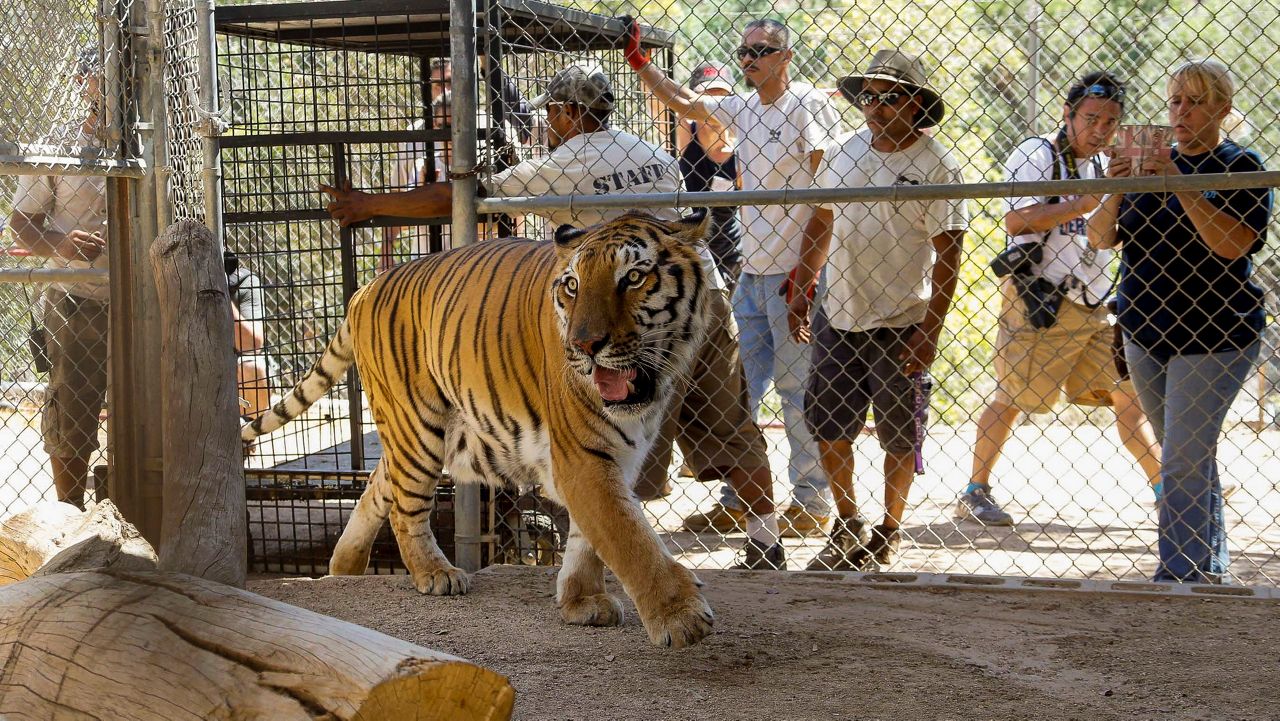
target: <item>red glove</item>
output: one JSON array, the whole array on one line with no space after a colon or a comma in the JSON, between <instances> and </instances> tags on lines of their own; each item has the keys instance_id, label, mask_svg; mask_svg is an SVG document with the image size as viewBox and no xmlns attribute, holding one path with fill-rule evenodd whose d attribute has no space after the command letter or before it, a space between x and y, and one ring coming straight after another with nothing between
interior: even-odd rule
<instances>
[{"instance_id":1,"label":"red glove","mask_svg":"<svg viewBox=\"0 0 1280 721\"><path fill-rule=\"evenodd\" d=\"M795 284L794 278L798 269L793 268L788 274L782 283L779 290L779 294L790 304L794 296ZM815 296L817 283L816 278L810 284L806 290L806 296L811 302Z\"/></svg>"},{"instance_id":2,"label":"red glove","mask_svg":"<svg viewBox=\"0 0 1280 721\"><path fill-rule=\"evenodd\" d=\"M652 61L649 53L641 49L640 38L640 28L638 22L628 14L618 18L625 24L625 47L624 51L625 59L632 69L638 72L651 63Z\"/></svg>"}]
</instances>

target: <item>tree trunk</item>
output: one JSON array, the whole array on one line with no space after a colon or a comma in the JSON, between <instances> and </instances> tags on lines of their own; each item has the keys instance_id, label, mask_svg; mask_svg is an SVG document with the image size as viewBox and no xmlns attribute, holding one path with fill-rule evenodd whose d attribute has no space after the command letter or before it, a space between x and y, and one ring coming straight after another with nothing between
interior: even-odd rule
<instances>
[{"instance_id":1,"label":"tree trunk","mask_svg":"<svg viewBox=\"0 0 1280 721\"><path fill-rule=\"evenodd\" d=\"M181 221L169 227L150 247L161 312L162 346L160 381L164 413L163 469L164 475L162 531L159 554L161 570L180 572L243 587L247 568L247 526L242 444L239 439L239 420L230 301L223 260L209 229L194 221Z\"/></svg>"},{"instance_id":2,"label":"tree trunk","mask_svg":"<svg viewBox=\"0 0 1280 721\"><path fill-rule=\"evenodd\" d=\"M0 717L9 720L104 718L165 720L256 719L276 721L328 719L431 720L508 719L515 695L505 678L461 659L231 587L180 574L105 570L40 576L0 588Z\"/></svg>"},{"instance_id":3,"label":"tree trunk","mask_svg":"<svg viewBox=\"0 0 1280 721\"><path fill-rule=\"evenodd\" d=\"M126 521L110 500L91 505L86 513L69 504L60 502L39 503L0 521L0 585L16 582L33 575L109 567L125 570L155 570L157 563L155 552L135 528Z\"/></svg>"},{"instance_id":4,"label":"tree trunk","mask_svg":"<svg viewBox=\"0 0 1280 721\"><path fill-rule=\"evenodd\" d=\"M194 576L139 569L155 565L154 552L106 501L85 514L66 504L49 504L12 516L0 525L0 557L7 560L5 577L19 582L0 586L0 719L11 721L102 718L174 721L217 719L399 721L433 721L509 719L515 695L506 678L462 660L351 624Z\"/></svg>"}]
</instances>

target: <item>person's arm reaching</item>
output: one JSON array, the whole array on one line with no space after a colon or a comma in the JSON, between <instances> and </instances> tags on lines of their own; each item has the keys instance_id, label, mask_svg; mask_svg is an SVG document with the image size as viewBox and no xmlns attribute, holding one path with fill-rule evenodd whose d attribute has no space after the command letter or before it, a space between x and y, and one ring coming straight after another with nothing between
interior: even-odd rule
<instances>
[{"instance_id":1,"label":"person's arm reaching","mask_svg":"<svg viewBox=\"0 0 1280 721\"><path fill-rule=\"evenodd\" d=\"M332 198L325 210L344 227L377 216L388 216L422 218L447 217L452 213L452 188L450 183L429 183L407 191L390 193L369 193L352 189L349 182L338 188L321 184L321 190Z\"/></svg>"},{"instance_id":2,"label":"person's arm reaching","mask_svg":"<svg viewBox=\"0 0 1280 721\"><path fill-rule=\"evenodd\" d=\"M638 22L630 16L621 16L620 20L626 25L625 35L626 39L624 54L629 65L637 74L642 82L659 101L675 112L678 117L686 118L695 122L711 122L718 125L701 101L701 96L670 79L653 62L648 52L642 49L640 41L640 28Z\"/></svg>"}]
</instances>

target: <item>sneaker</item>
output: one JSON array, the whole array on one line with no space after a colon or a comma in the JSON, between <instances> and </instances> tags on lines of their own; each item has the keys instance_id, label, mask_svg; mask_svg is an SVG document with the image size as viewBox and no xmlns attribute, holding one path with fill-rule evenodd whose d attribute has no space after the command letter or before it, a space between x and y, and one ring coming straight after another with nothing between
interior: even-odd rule
<instances>
[{"instance_id":1,"label":"sneaker","mask_svg":"<svg viewBox=\"0 0 1280 721\"><path fill-rule=\"evenodd\" d=\"M743 555L742 560L730 568L737 570L786 570L784 546L779 542L767 548L759 541L748 538L743 548Z\"/></svg>"},{"instance_id":2,"label":"sneaker","mask_svg":"<svg viewBox=\"0 0 1280 721\"><path fill-rule=\"evenodd\" d=\"M839 518L834 522L828 543L806 567L807 571L853 571L862 570L854 565L854 556L865 550L864 547L870 540L869 522L861 514L851 518Z\"/></svg>"},{"instance_id":3,"label":"sneaker","mask_svg":"<svg viewBox=\"0 0 1280 721\"><path fill-rule=\"evenodd\" d=\"M745 511L725 506L717 502L708 512L697 512L683 520L682 529L693 532L703 532L714 531L722 534L745 531Z\"/></svg>"},{"instance_id":4,"label":"sneaker","mask_svg":"<svg viewBox=\"0 0 1280 721\"><path fill-rule=\"evenodd\" d=\"M960 520L971 519L988 526L1013 526L1013 519L992 499L989 489L981 487L971 492L963 494L959 497L955 512L955 519Z\"/></svg>"},{"instance_id":5,"label":"sneaker","mask_svg":"<svg viewBox=\"0 0 1280 721\"><path fill-rule=\"evenodd\" d=\"M801 538L811 536L821 536L829 521L829 515L816 515L799 505L792 505L784 510L779 519L780 533L783 538Z\"/></svg>"}]
</instances>

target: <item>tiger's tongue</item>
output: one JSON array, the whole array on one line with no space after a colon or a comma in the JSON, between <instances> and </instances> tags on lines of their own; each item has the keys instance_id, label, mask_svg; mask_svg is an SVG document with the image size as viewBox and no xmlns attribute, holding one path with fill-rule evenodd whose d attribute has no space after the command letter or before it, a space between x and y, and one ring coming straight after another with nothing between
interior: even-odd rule
<instances>
[{"instance_id":1,"label":"tiger's tongue","mask_svg":"<svg viewBox=\"0 0 1280 721\"><path fill-rule=\"evenodd\" d=\"M609 401L619 401L625 399L629 393L627 384L636 377L636 372L633 368L623 371L607 368L597 365L594 370L593 380L602 398Z\"/></svg>"}]
</instances>

